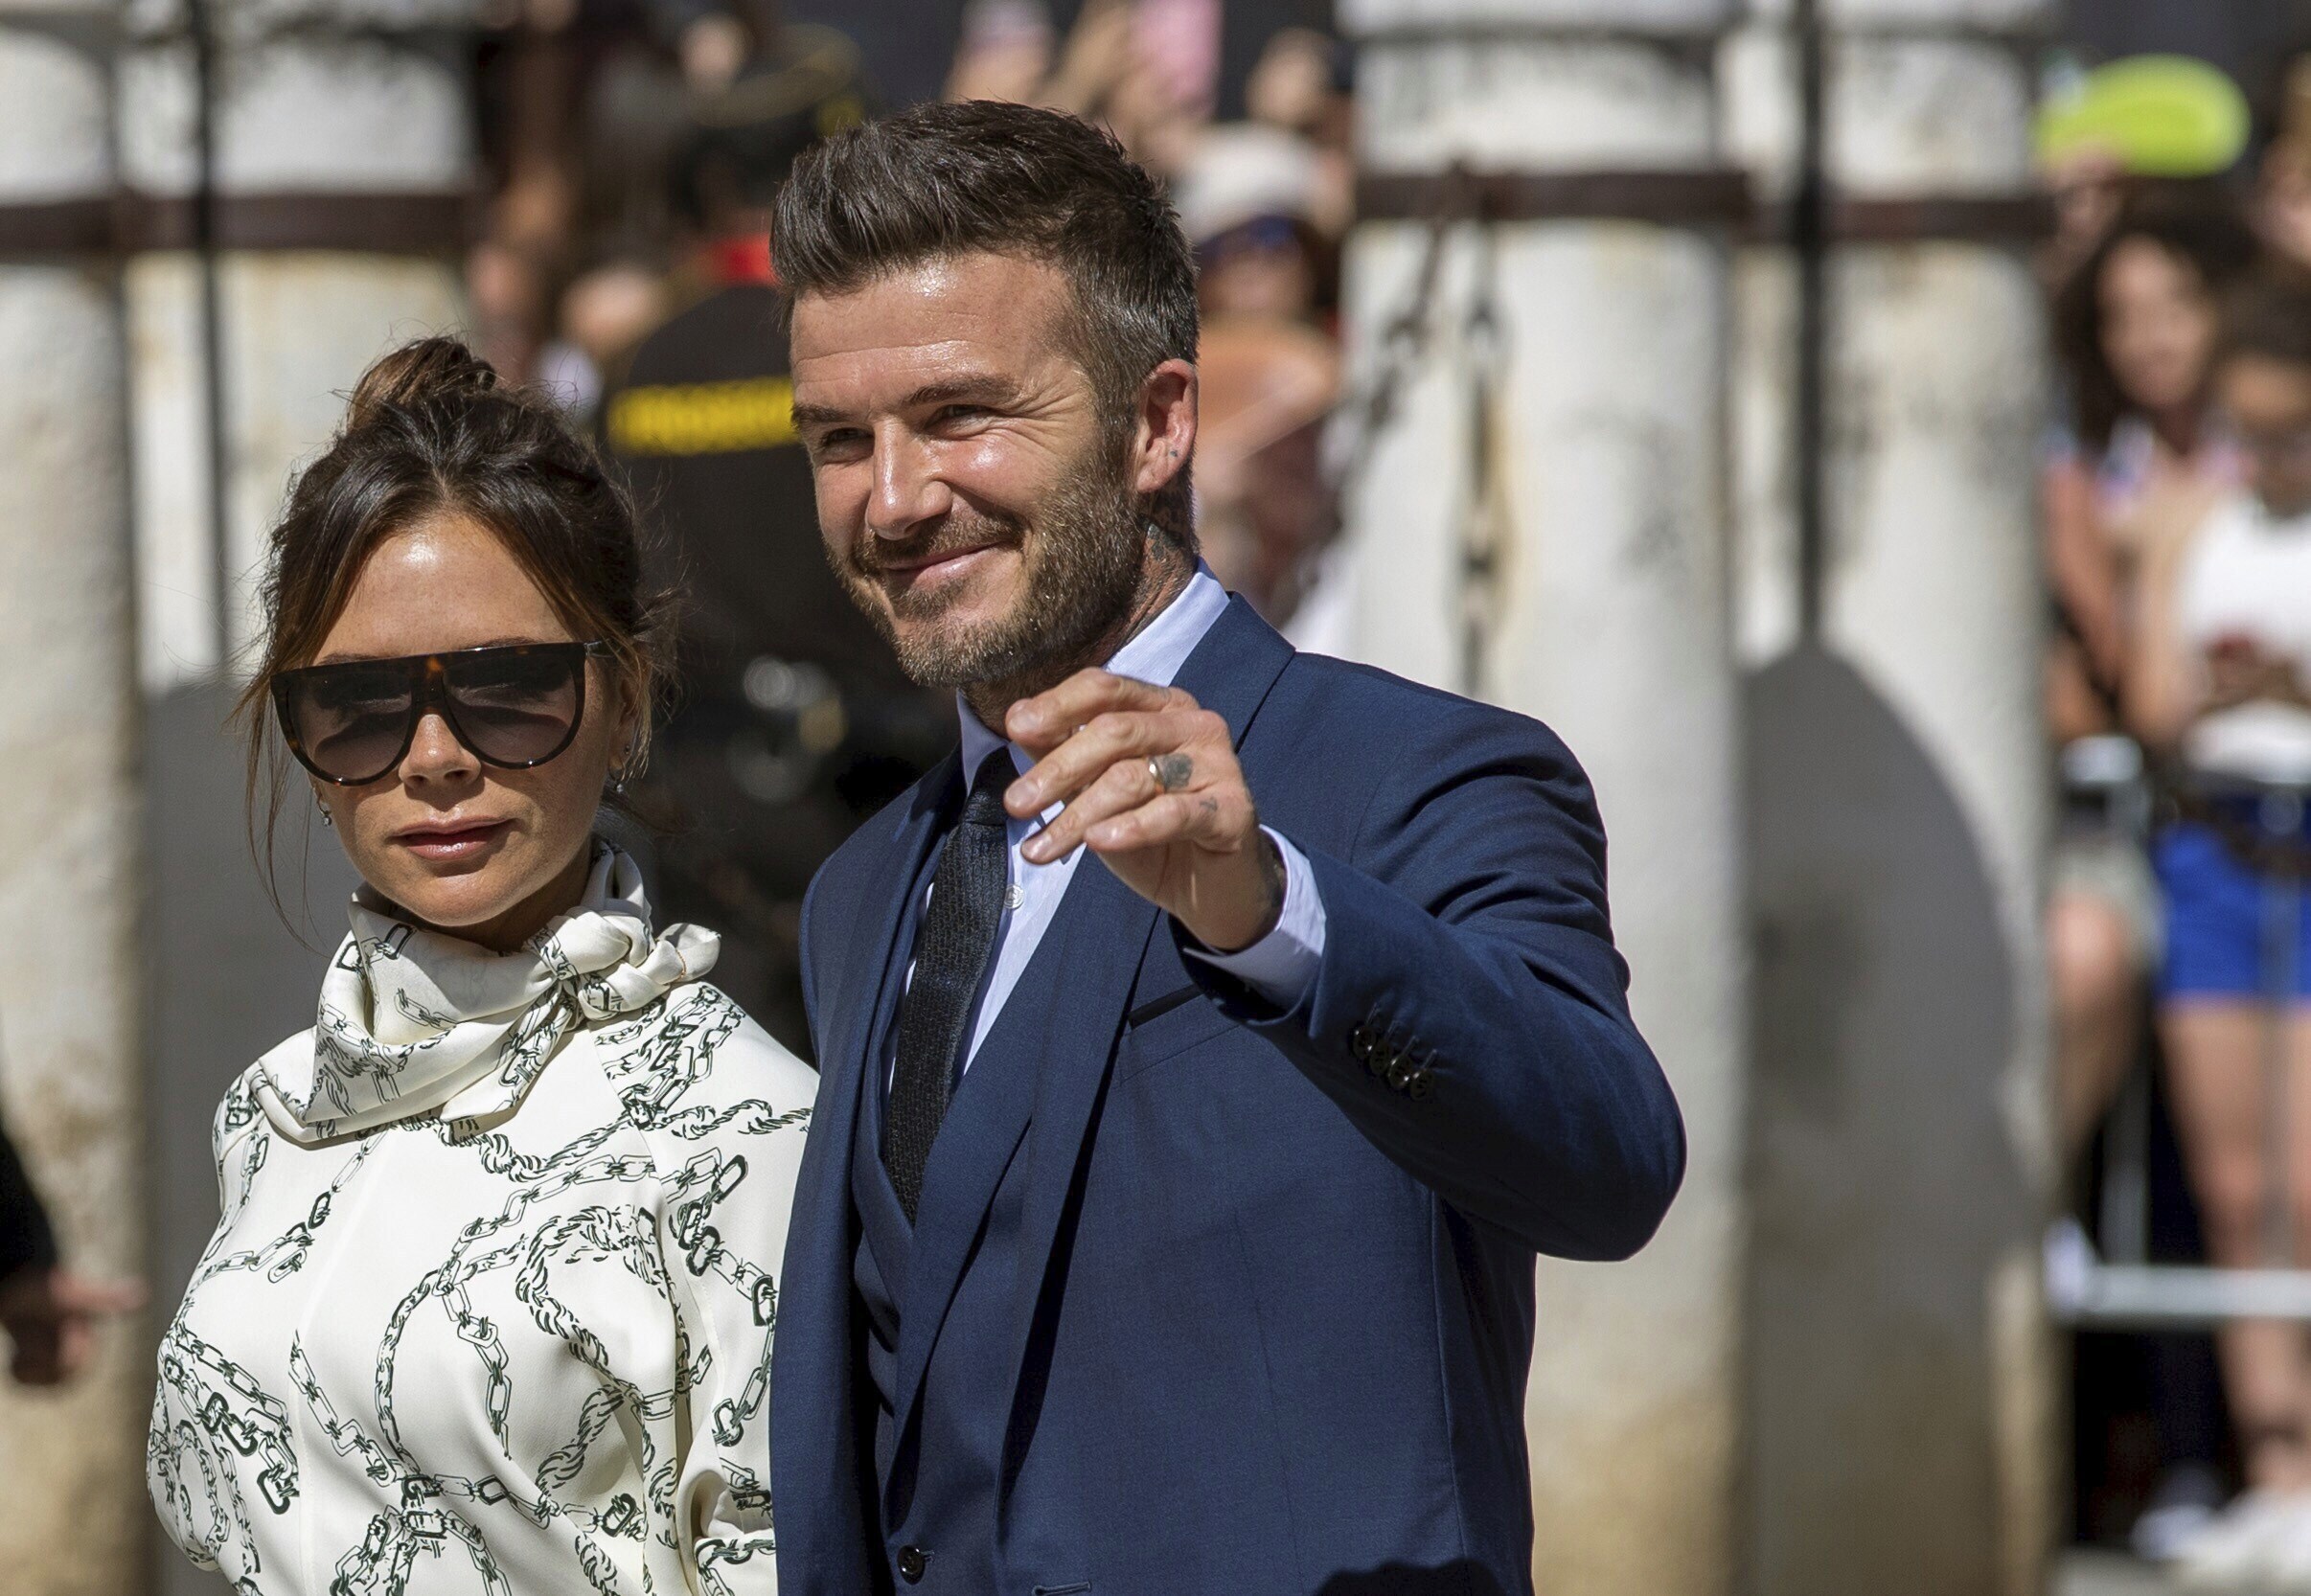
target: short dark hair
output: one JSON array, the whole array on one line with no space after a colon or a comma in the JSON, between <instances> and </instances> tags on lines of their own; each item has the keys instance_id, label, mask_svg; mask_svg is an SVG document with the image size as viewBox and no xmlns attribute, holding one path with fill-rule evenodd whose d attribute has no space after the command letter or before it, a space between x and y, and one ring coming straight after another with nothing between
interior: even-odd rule
<instances>
[{"instance_id":1,"label":"short dark hair","mask_svg":"<svg viewBox=\"0 0 2311 1596\"><path fill-rule=\"evenodd\" d=\"M2291 365L2311 367L2311 277L2301 269L2275 263L2258 272L2233 299L2226 323L2220 357L2254 356Z\"/></svg>"},{"instance_id":2,"label":"short dark hair","mask_svg":"<svg viewBox=\"0 0 2311 1596\"><path fill-rule=\"evenodd\" d=\"M847 293L891 272L925 262L973 253L1014 254L1054 266L1069 280L1076 300L1075 353L1111 427L1127 424L1142 383L1163 360L1195 360L1199 333L1194 258L1161 183L1133 160L1111 135L1063 112L999 102L975 101L921 105L844 131L800 157L777 199L772 227L773 264L789 296ZM1189 535L1185 470L1158 497L1157 513L1169 531Z\"/></svg>"},{"instance_id":3,"label":"short dark hair","mask_svg":"<svg viewBox=\"0 0 2311 1596\"><path fill-rule=\"evenodd\" d=\"M667 678L673 640L673 596L650 585L635 505L594 447L542 393L501 384L494 368L454 338L432 336L381 356L359 379L337 436L296 478L271 536L260 595L263 623L255 672L237 707L247 733L251 839L269 886L288 764L269 713L271 683L282 672L310 663L344 608L366 559L386 538L444 513L469 516L498 536L579 639L608 642L612 667L641 713L633 760L647 754L651 706Z\"/></svg>"}]
</instances>

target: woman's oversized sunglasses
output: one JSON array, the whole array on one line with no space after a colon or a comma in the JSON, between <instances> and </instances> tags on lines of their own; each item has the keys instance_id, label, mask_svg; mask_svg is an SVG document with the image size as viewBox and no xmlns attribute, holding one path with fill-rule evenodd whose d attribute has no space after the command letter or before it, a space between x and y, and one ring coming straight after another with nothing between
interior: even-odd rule
<instances>
[{"instance_id":1,"label":"woman's oversized sunglasses","mask_svg":"<svg viewBox=\"0 0 2311 1596\"><path fill-rule=\"evenodd\" d=\"M489 647L434 654L326 664L279 673L271 687L284 740L300 763L318 779L340 786L362 786L382 779L402 762L427 711L438 710L457 741L487 764L512 769L538 766L561 755L573 741L584 712L586 659L610 653L610 645L600 641Z\"/></svg>"}]
</instances>

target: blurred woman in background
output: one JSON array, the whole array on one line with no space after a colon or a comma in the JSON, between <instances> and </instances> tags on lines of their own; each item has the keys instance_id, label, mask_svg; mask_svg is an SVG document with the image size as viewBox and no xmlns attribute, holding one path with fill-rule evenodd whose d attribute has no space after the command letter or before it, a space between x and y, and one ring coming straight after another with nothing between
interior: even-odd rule
<instances>
[{"instance_id":1,"label":"blurred woman in background","mask_svg":"<svg viewBox=\"0 0 2311 1596\"><path fill-rule=\"evenodd\" d=\"M228 1092L215 1122L222 1219L161 1345L148 1467L161 1520L187 1556L243 1588L295 1596L400 1588L421 1557L428 1591L775 1590L767 1486L767 1384L775 1282L814 1078L710 985L718 938L690 924L654 928L635 861L594 834L601 799L643 759L666 649L662 604L645 592L632 506L545 399L508 390L459 343L435 338L387 356L361 380L337 439L297 482L271 542L263 658L247 696L255 796L268 714L364 883L321 990L317 1023L263 1056ZM276 819L287 762L272 748Z\"/></svg>"},{"instance_id":2,"label":"blurred woman in background","mask_svg":"<svg viewBox=\"0 0 2311 1596\"><path fill-rule=\"evenodd\" d=\"M2161 528L2143 550L2138 636L2127 684L2130 708L2146 740L2180 764L2183 818L2160 834L2155 860L2166 908L2165 953L2158 984L2158 1016L2179 1131L2214 1263L2224 1267L2303 1267L2311 1254L2311 919L2300 884L2311 848L2302 797L2311 791L2311 287L2295 279L2257 285L2238 306L2217 370L2215 392L2249 475L2248 490L2225 495L2201 525ZM2185 1567L2208 1580L2300 1577L2311 1568L2311 1338L2295 1323L2231 1324L2218 1337L2227 1393L2241 1442L2250 1497L2186 1549Z\"/></svg>"},{"instance_id":3,"label":"blurred woman in background","mask_svg":"<svg viewBox=\"0 0 2311 1596\"><path fill-rule=\"evenodd\" d=\"M2238 454L2213 417L2208 377L2219 327L2219 299L2254 259L2254 239L2243 219L2218 200L2185 190L2148 194L2117 222L2067 285L2055 307L2055 327L2066 373L2071 423L2045 470L2048 558L2057 626L2047 675L2049 728L2073 765L2132 733L2123 694L2132 640L2133 591L2142 551L2192 528L2242 474ZM2067 1147L2081 1148L2139 1048L2142 984L2157 955L2159 913L2140 835L2112 813L2106 791L2076 795L2057 843L2047 930L2057 1022L2059 1111Z\"/></svg>"}]
</instances>

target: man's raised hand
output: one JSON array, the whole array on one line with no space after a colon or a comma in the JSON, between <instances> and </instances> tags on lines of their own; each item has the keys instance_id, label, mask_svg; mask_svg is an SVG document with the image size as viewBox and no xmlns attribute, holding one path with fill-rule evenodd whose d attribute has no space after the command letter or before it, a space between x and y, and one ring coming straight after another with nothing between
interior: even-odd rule
<instances>
[{"instance_id":1,"label":"man's raised hand","mask_svg":"<svg viewBox=\"0 0 2311 1596\"><path fill-rule=\"evenodd\" d=\"M1130 887L1176 918L1201 944L1222 953L1242 950L1271 931L1282 910L1284 867L1260 824L1224 720L1181 689L1158 687L1098 670L1085 670L1042 695L1015 703L1005 717L1005 733L1039 762L1005 793L1008 812L1025 820L1060 803L1064 810L1022 845L1030 863L1050 863L1079 846L1088 847Z\"/></svg>"}]
</instances>

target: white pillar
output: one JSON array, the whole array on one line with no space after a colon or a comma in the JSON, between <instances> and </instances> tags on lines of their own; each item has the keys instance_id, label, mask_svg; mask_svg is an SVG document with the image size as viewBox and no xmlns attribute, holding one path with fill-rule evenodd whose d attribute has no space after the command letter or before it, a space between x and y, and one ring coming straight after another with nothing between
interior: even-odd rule
<instances>
[{"instance_id":1,"label":"white pillar","mask_svg":"<svg viewBox=\"0 0 2311 1596\"><path fill-rule=\"evenodd\" d=\"M1826 274L1819 634L1802 638L1794 404L1798 320L1794 259L1779 246L1749 251L1739 270L1735 425L1739 638L1749 687L1750 799L1759 947L1750 1345L1750 1579L1779 1596L2035 1591L2054 1525L2053 1367L2038 1285L2037 1243L2055 1185L2037 939L2047 774L2038 710L2043 594L2038 576L2034 470L2045 421L2042 307L2018 239L1865 237L1873 201L2012 197L2027 193L2031 81L2023 36L2048 21L2044 0L1822 0L1825 169L1836 226ZM1767 0L1725 57L1731 140L1756 166L1769 197L1792 193L1798 93L1786 0Z\"/></svg>"},{"instance_id":2,"label":"white pillar","mask_svg":"<svg viewBox=\"0 0 2311 1596\"><path fill-rule=\"evenodd\" d=\"M101 1277L134 1275L143 1265L141 1071L136 933L139 877L124 355L117 276L103 258L21 255L0 265L0 1078L9 1127L45 1197L71 1266ZM132 1326L106 1327L93 1369L61 1396L0 1387L0 1585L22 1596L124 1596L142 1587L146 1525L141 1440L150 1390L148 1344ZM99 44L114 22L109 7L0 8L0 206L103 200L111 194L110 62Z\"/></svg>"},{"instance_id":3,"label":"white pillar","mask_svg":"<svg viewBox=\"0 0 2311 1596\"><path fill-rule=\"evenodd\" d=\"M1476 686L1558 729L1590 772L1611 837L1615 934L1632 966L1634 1013L1673 1080L1689 1129L1691 1158L1683 1192L1657 1242L1636 1262L1605 1268L1544 1263L1529 1403L1540 1588L1593 1596L1696 1596L1731 1589L1736 1498L1744 1014L1722 456L1726 270L1723 246L1695 222L1520 220L1494 231L1494 289L1506 351L1491 442L1501 464L1502 559ZM1368 171L1434 174L1458 160L1479 171L1691 172L1718 163L1711 44L1728 9L1720 0L1359 0L1340 9L1360 43L1360 140ZM1450 251L1434 313L1437 337L1392 426L1375 443L1349 509L1357 653L1384 667L1447 687L1462 688L1460 545L1471 494L1471 356L1463 330L1484 250L1466 237ZM1359 227L1348 262L1351 360L1368 376L1422 256L1422 224L1383 220Z\"/></svg>"},{"instance_id":4,"label":"white pillar","mask_svg":"<svg viewBox=\"0 0 2311 1596\"><path fill-rule=\"evenodd\" d=\"M141 679L147 695L148 776L155 795L149 989L168 1010L152 1039L152 1285L162 1313L172 1311L217 1213L207 1126L224 1087L261 1052L310 1018L321 961L298 937L326 949L340 934L348 874L338 849L293 805L284 828L281 883L296 926L282 928L260 890L244 848L239 750L222 725L255 626L254 589L265 539L294 468L325 445L362 369L393 344L462 323L455 241L400 226L411 211L436 218L475 184L470 83L460 31L469 25L470 0L210 0L224 474L222 541L215 525L207 339L203 334L201 260L186 243L185 208L196 186L194 67L183 0L139 0L121 78L119 132L126 183L159 201L158 239L126 267L131 336ZM164 1543L155 1558L159 1591L211 1596L216 1583Z\"/></svg>"},{"instance_id":5,"label":"white pillar","mask_svg":"<svg viewBox=\"0 0 2311 1596\"><path fill-rule=\"evenodd\" d=\"M145 252L128 266L128 303L133 333L143 681L155 694L217 669L217 569L225 573L223 635L237 651L253 634L253 581L291 467L327 441L358 373L397 341L456 328L463 318L453 249L388 251L318 238L309 248L234 248L245 202L469 194L476 180L469 82L462 53L445 43L471 23L472 0L209 0L217 59L213 96L216 188L225 235L217 267L227 472L222 560L212 525L208 407L198 258L187 248ZM194 57L183 0L163 0L136 12L137 33L123 65L121 142L127 183L147 194L182 202L196 185ZM291 232L314 228L290 217Z\"/></svg>"}]
</instances>

